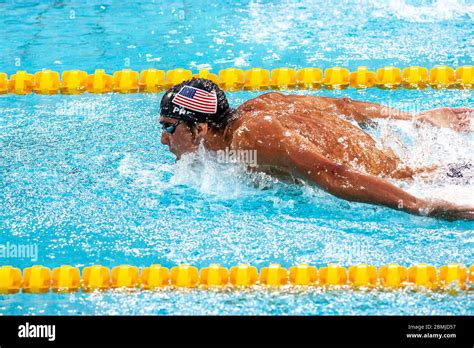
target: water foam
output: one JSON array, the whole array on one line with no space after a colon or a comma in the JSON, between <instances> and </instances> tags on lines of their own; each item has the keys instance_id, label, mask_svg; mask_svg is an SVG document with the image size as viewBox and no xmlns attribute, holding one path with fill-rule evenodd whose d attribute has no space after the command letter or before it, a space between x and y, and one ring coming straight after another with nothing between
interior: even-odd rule
<instances>
[{"instance_id":1,"label":"water foam","mask_svg":"<svg viewBox=\"0 0 474 348\"><path fill-rule=\"evenodd\" d=\"M470 188L473 182L473 168L465 171L462 178L451 178L447 176L449 165L460 165L464 163L474 163L474 155L471 150L474 142L474 133L461 133L450 129L433 127L428 125L423 125L418 128L406 121L383 120L379 122L380 140L386 146L390 146L410 168L416 168L438 166L434 172L417 175L413 181L398 182L405 190L419 197L444 199L449 201L474 205Z\"/></svg>"},{"instance_id":2,"label":"water foam","mask_svg":"<svg viewBox=\"0 0 474 348\"><path fill-rule=\"evenodd\" d=\"M474 16L474 5L468 3L464 1L454 0L441 0L435 1L430 4L425 4L418 6L409 4L404 0L392 0L388 2L372 1L370 2L378 8L374 13L375 16L384 17L388 17L394 15L399 19L417 23L426 22L436 22L448 20L453 20L467 15L472 19Z\"/></svg>"}]
</instances>

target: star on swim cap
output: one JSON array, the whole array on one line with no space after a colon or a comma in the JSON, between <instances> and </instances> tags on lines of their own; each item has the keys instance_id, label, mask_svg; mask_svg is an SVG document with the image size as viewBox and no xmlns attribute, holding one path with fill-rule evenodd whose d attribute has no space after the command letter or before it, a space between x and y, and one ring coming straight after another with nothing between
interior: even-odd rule
<instances>
[{"instance_id":1,"label":"star on swim cap","mask_svg":"<svg viewBox=\"0 0 474 348\"><path fill-rule=\"evenodd\" d=\"M195 122L212 123L219 124L223 123L234 110L230 107L224 92L219 86L210 80L199 78L193 78L170 88L163 97L160 104L160 110L161 116L177 119L192 123Z\"/></svg>"}]
</instances>

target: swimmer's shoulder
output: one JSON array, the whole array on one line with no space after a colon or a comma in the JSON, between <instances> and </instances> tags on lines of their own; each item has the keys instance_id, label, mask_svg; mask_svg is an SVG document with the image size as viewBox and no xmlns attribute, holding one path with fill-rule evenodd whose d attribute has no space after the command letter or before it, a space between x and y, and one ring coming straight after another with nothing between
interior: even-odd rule
<instances>
[{"instance_id":1,"label":"swimmer's shoulder","mask_svg":"<svg viewBox=\"0 0 474 348\"><path fill-rule=\"evenodd\" d=\"M274 141L279 141L283 130L280 120L280 115L276 114L272 115L267 112L259 112L256 111L252 112L243 113L241 121L237 128L234 130L232 138L232 143L238 148L244 145L256 147L260 146L257 144L263 144L262 140L270 138Z\"/></svg>"},{"instance_id":2,"label":"swimmer's shoulder","mask_svg":"<svg viewBox=\"0 0 474 348\"><path fill-rule=\"evenodd\" d=\"M275 102L280 102L285 100L286 96L279 92L268 92L254 98L248 100L239 106L237 110L241 112L248 112L262 110L271 110L275 106Z\"/></svg>"}]
</instances>

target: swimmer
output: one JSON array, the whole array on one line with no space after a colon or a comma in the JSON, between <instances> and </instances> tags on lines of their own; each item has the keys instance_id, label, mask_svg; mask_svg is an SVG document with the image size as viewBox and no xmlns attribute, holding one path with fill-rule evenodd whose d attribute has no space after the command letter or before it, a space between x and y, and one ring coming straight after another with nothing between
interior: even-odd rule
<instances>
[{"instance_id":1,"label":"swimmer","mask_svg":"<svg viewBox=\"0 0 474 348\"><path fill-rule=\"evenodd\" d=\"M348 120L352 119L363 126L378 118L388 118L404 120L414 120L416 124L430 124L437 127L447 127L462 132L470 131L474 116L474 109L462 108L444 108L427 111L415 116L386 106L343 98L291 95L274 92L267 93L245 102L236 109L230 108L224 92L210 80L194 78L169 89L162 98L160 120L163 130L160 141L179 159L184 154L196 151L201 143L207 150L214 151L227 149L257 151L257 170L275 175L281 173L312 182L322 189L342 199L384 206L418 215L424 215L449 220L474 220L474 206L460 205L442 200L417 198L388 181L388 179L408 179L419 173L430 172L434 168L411 168L403 164L392 149L381 149L370 135Z\"/></svg>"}]
</instances>

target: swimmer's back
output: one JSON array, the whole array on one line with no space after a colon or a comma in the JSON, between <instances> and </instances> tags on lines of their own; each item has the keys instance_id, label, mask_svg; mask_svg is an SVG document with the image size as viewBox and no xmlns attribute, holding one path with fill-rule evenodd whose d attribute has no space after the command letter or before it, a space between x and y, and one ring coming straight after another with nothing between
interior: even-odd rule
<instances>
[{"instance_id":1,"label":"swimmer's back","mask_svg":"<svg viewBox=\"0 0 474 348\"><path fill-rule=\"evenodd\" d=\"M387 175L396 171L399 161L393 151L379 148L374 140L359 128L351 123L339 117L341 108L339 104L345 102L340 99L291 95L287 96L277 92L271 92L250 100L241 105L238 109L241 120L240 126L236 131L237 136L248 138L243 141L249 145L270 147L284 145L285 142L290 142L295 135L302 136L313 144L319 153L334 163L346 165L355 169L375 175Z\"/></svg>"}]
</instances>

